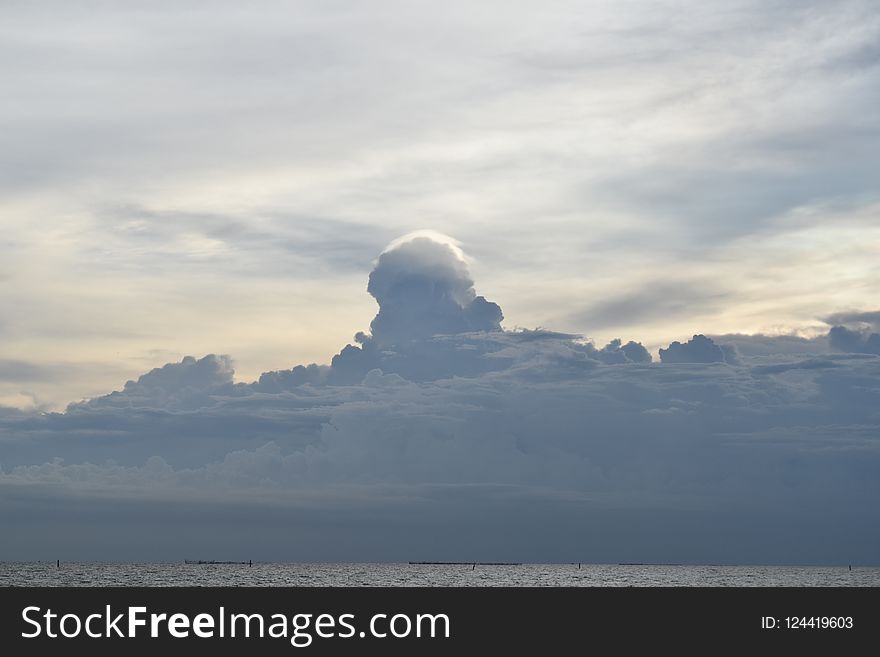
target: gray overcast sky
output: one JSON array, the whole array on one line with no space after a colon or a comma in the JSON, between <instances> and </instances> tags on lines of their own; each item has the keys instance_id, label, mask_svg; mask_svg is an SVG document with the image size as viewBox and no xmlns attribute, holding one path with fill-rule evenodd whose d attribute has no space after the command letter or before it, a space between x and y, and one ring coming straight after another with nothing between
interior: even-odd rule
<instances>
[{"instance_id":1,"label":"gray overcast sky","mask_svg":"<svg viewBox=\"0 0 880 657\"><path fill-rule=\"evenodd\" d=\"M878 163L880 19L872 2L377 2L7 2L0 8L0 74L5 94L0 110L0 359L26 362L28 376L0 376L0 402L60 408L70 400L101 394L129 377L187 354L233 353L240 381L287 364L327 361L376 311L362 284L374 256L392 239L418 229L434 229L462 241L477 279L505 309L505 326L550 327L596 338L635 337L655 349L694 332L815 332L829 313L874 306L878 284Z\"/></svg>"},{"instance_id":2,"label":"gray overcast sky","mask_svg":"<svg viewBox=\"0 0 880 657\"><path fill-rule=\"evenodd\" d=\"M869 1L574 1L26 2L4 0L0 12L0 519L11 532L0 545L0 558L55 558L59 540L71 556L90 558L180 558L180 552L237 557L245 539L261 547L246 558L557 560L876 563L879 543L880 421L880 256L880 12Z\"/></svg>"}]
</instances>

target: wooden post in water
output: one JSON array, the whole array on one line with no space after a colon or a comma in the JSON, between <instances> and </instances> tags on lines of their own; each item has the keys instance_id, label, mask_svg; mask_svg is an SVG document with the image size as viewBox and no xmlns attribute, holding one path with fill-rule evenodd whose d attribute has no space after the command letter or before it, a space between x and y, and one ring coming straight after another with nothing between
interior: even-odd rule
<instances>
[{"instance_id":1,"label":"wooden post in water","mask_svg":"<svg viewBox=\"0 0 880 657\"><path fill-rule=\"evenodd\" d=\"M578 565L578 569L581 569L581 564L579 561Z\"/></svg>"},{"instance_id":2,"label":"wooden post in water","mask_svg":"<svg viewBox=\"0 0 880 657\"><path fill-rule=\"evenodd\" d=\"M249 559L248 565L250 566L248 567L252 567L252 560Z\"/></svg>"},{"instance_id":3,"label":"wooden post in water","mask_svg":"<svg viewBox=\"0 0 880 657\"><path fill-rule=\"evenodd\" d=\"M60 568L60 559L56 561L56 568Z\"/></svg>"}]
</instances>

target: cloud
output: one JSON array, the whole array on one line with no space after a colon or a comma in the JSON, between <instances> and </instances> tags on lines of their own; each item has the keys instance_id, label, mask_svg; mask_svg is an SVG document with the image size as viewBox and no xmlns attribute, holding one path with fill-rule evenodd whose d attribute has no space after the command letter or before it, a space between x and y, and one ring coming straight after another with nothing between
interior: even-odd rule
<instances>
[{"instance_id":1,"label":"cloud","mask_svg":"<svg viewBox=\"0 0 880 657\"><path fill-rule=\"evenodd\" d=\"M589 356L607 364L622 363L651 363L652 357L645 347L640 343L632 341L622 344L622 339L616 338L600 349L594 349L592 343L585 344Z\"/></svg>"},{"instance_id":2,"label":"cloud","mask_svg":"<svg viewBox=\"0 0 880 657\"><path fill-rule=\"evenodd\" d=\"M854 311L840 312L824 317L822 321L832 326L827 335L828 342L832 350L860 354L880 354L880 311Z\"/></svg>"},{"instance_id":3,"label":"cloud","mask_svg":"<svg viewBox=\"0 0 880 657\"><path fill-rule=\"evenodd\" d=\"M828 333L831 347L840 351L854 353L880 354L880 333L876 333L865 330L852 330L843 326L833 326Z\"/></svg>"},{"instance_id":4,"label":"cloud","mask_svg":"<svg viewBox=\"0 0 880 657\"><path fill-rule=\"evenodd\" d=\"M878 497L876 312L837 313L815 338L815 318L839 308L870 308L880 281L877 267L880 67L875 66L880 25L873 2L739 2L709 11L679 3L586 3L564 0L549 12L544 3L496 3L502 12L464 2L411 11L402 3L274 3L263 12L219 2L206 14L169 1L135 7L16 4L5 10L0 72L12 92L0 117L2 214L9 217L0 249L0 403L68 408L60 413L0 409L0 514L6 530L0 557L26 558L80 541L83 558L165 555L232 544L283 558L412 558L417 550L450 555L544 559L821 561L876 560L880 523L870 523ZM396 242L375 261L369 297L361 292L373 256L417 221L462 238L480 258L470 262L450 239L422 234ZM501 330L502 308L519 326L551 325L569 332ZM805 337L713 334L805 330ZM656 363L645 350L675 340Z\"/></svg>"},{"instance_id":5,"label":"cloud","mask_svg":"<svg viewBox=\"0 0 880 657\"><path fill-rule=\"evenodd\" d=\"M13 359L0 359L0 381L39 381L59 374L57 370L54 372L47 368L40 365L25 361Z\"/></svg>"},{"instance_id":6,"label":"cloud","mask_svg":"<svg viewBox=\"0 0 880 657\"><path fill-rule=\"evenodd\" d=\"M752 335L738 334L724 334L707 336L717 344L731 345L743 357L770 358L780 359L789 357L826 354L829 349L827 334L811 338L794 335L770 335L756 334Z\"/></svg>"},{"instance_id":7,"label":"cloud","mask_svg":"<svg viewBox=\"0 0 880 657\"><path fill-rule=\"evenodd\" d=\"M583 3L564 0L548 13L538 2L509 4L499 13L457 2L455 10L408 11L397 0L369 10L352 3L267 4L266 10L249 14L232 2L215 5L208 25L202 13L168 1L127 9L98 4L86 16L65 2L49 0L49 12L20 3L6 11L0 74L16 92L14 106L0 117L5 159L1 162L2 214L21 218L7 226L2 251L0 307L22 309L4 316L0 358L19 360L26 347L50 364L71 357L92 374L61 383L36 382L28 388L55 407L111 388L164 361L144 357L153 348L178 354L235 353L239 376L254 378L280 363L326 362L370 311L372 299L358 292L371 260L390 239L425 223L466 240L481 260L470 268L511 319L524 326L547 325L608 340L624 329L652 348L697 331L797 329L829 308L868 307L878 283L876 267L878 136L878 28L870 2L726 3L723 11L690 11L678 3ZM17 393L21 386L2 387L0 399Z\"/></svg>"},{"instance_id":8,"label":"cloud","mask_svg":"<svg viewBox=\"0 0 880 657\"><path fill-rule=\"evenodd\" d=\"M439 241L426 236L417 235L398 243L382 253L369 277L368 291L379 303L379 312L371 323L372 338L380 345L391 345L404 341L427 338L440 334L456 334L474 331L498 331L503 317L500 307L475 293L473 283L462 255L449 241Z\"/></svg>"},{"instance_id":9,"label":"cloud","mask_svg":"<svg viewBox=\"0 0 880 657\"><path fill-rule=\"evenodd\" d=\"M361 333L326 366L311 364L265 373L253 383L235 382L229 356L188 357L149 372L109 395L70 405L63 414L0 410L0 510L17 530L1 556L39 559L52 528L65 528L68 544L95 558L166 555L241 544L241 528L246 526L251 550L263 558L336 559L495 558L542 560L600 559L791 562L790 544L799 542L798 558L811 563L847 560L869 560L876 550L876 531L864 529L880 490L880 358L867 354L815 354L822 341L782 336L728 336L717 341L700 334L661 350L658 364L639 342L614 339L601 348L575 335L544 330L503 330L500 311L472 317L478 299L465 257L447 240L422 234L399 242L379 257L370 278L370 291L380 305L369 334ZM79 508L80 529L72 529L58 509ZM804 532L838 537L834 542L803 540ZM121 544L120 532L140 540ZM640 531L649 521L655 532Z\"/></svg>"},{"instance_id":10,"label":"cloud","mask_svg":"<svg viewBox=\"0 0 880 657\"><path fill-rule=\"evenodd\" d=\"M662 363L709 363L724 362L732 364L736 364L738 360L735 349L728 345L718 345L711 339L701 334L694 335L692 339L683 344L677 341L671 343L667 348L658 350Z\"/></svg>"},{"instance_id":11,"label":"cloud","mask_svg":"<svg viewBox=\"0 0 880 657\"><path fill-rule=\"evenodd\" d=\"M503 316L500 306L477 295L463 254L451 239L436 233L422 231L397 240L380 255L370 276L367 290L379 303L379 310L370 325L371 334L357 333L355 339L359 346L348 345L332 359L329 381L344 383L358 382L372 369L401 373L411 379L426 380L459 374L471 374L496 368L499 361L482 358L488 345L484 332L500 333Z\"/></svg>"},{"instance_id":12,"label":"cloud","mask_svg":"<svg viewBox=\"0 0 880 657\"><path fill-rule=\"evenodd\" d=\"M772 365L757 365L752 368L752 372L757 375L764 374L780 374L794 370L808 370L833 368L840 366L833 359L811 359L788 363L783 363Z\"/></svg>"},{"instance_id":13,"label":"cloud","mask_svg":"<svg viewBox=\"0 0 880 657\"><path fill-rule=\"evenodd\" d=\"M663 318L687 316L691 317L697 313L710 313L722 306L731 295L715 286L683 281L653 281L649 288L641 284L637 290L625 291L610 298L601 299L593 303L587 308L570 315L569 320L594 330L610 327L630 326Z\"/></svg>"},{"instance_id":14,"label":"cloud","mask_svg":"<svg viewBox=\"0 0 880 657\"><path fill-rule=\"evenodd\" d=\"M602 555L631 554L624 527L648 516L667 526L640 542L640 557L662 553L667 528L676 526L693 540L673 553L707 561L726 553L726 541L695 531L713 516L739 528L741 546L754 545L753 559L789 562L790 528L749 525L753 518L797 518L804 503L812 508L812 531L822 532L831 517L855 558L867 558L874 546L869 535L861 539L859 514L869 513L878 490L875 474L880 461L877 427L878 389L866 389L863 382L880 378L880 358L838 362L840 367L750 372L748 368L689 364L608 365L595 361L592 368L572 368L560 354L559 339L514 344L542 345L526 365L479 376L418 383L373 370L358 385L302 387L295 391L269 395L245 386L216 390L199 409L185 413L149 407L145 397L136 402L142 408L96 407L80 413L4 421L4 434L23 430L31 443L18 466L5 463L0 481L6 507L37 509L35 495L81 500L78 508L130 508L137 521L161 525L165 507L185 506L213 540L235 542L235 528L278 513L291 519L289 535L280 539L297 558L321 558L320 542L297 547L291 536L329 522L350 550L324 546L339 558L356 558L368 548L376 558L405 557L405 553L462 556L480 545L514 555L496 536L511 538L528 526L542 526L561 542L543 545L524 540L518 549L539 560L562 559L593 550ZM127 418L112 441L133 444L146 430L153 455L137 458L123 449L127 463L106 461L114 453L98 440L101 429ZM279 558L278 550L268 521L253 530L251 549ZM826 543L802 542L798 559L826 561L834 558ZM400 526L423 527L422 540L381 543ZM51 450L67 458L40 458L46 433L57 433L71 444L54 443ZM311 426L296 420L302 415L324 416ZM226 511L211 523L212 507L220 504ZM199 455L189 466L181 462L180 453ZM136 510L148 502L156 507L151 516ZM247 447L247 437L256 431L262 441ZM183 545L208 547L193 537ZM174 440L159 439L172 431Z\"/></svg>"},{"instance_id":15,"label":"cloud","mask_svg":"<svg viewBox=\"0 0 880 657\"><path fill-rule=\"evenodd\" d=\"M172 407L182 404L200 404L211 390L232 384L234 372L232 360L229 356L209 354L199 359L189 356L184 357L180 362L167 364L126 383L122 390L88 401L71 404L67 409L92 408L103 406L121 406L129 408L133 406Z\"/></svg>"},{"instance_id":16,"label":"cloud","mask_svg":"<svg viewBox=\"0 0 880 657\"><path fill-rule=\"evenodd\" d=\"M231 359L227 356L218 356L211 354L197 360L190 356L185 357L180 363L170 363L160 368L156 368L138 378L138 380L126 382L124 390L129 393L159 391L166 392L177 392L189 389L197 390L232 382L234 373Z\"/></svg>"},{"instance_id":17,"label":"cloud","mask_svg":"<svg viewBox=\"0 0 880 657\"><path fill-rule=\"evenodd\" d=\"M859 326L866 328L874 327L875 328L880 327L880 311L851 311L847 312L836 313L823 318L823 321L830 325Z\"/></svg>"}]
</instances>

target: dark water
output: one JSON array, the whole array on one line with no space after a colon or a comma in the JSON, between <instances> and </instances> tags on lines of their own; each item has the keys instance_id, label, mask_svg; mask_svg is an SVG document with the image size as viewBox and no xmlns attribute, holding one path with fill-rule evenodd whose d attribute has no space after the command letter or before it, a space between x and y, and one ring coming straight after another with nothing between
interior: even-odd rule
<instances>
[{"instance_id":1,"label":"dark water","mask_svg":"<svg viewBox=\"0 0 880 657\"><path fill-rule=\"evenodd\" d=\"M880 567L807 567L745 566L583 565L579 569L577 564L470 565L354 564L314 563L256 563L252 566L232 564L69 562L57 567L55 562L1 562L0 567L0 586L137 586L459 586L850 586L880 586Z\"/></svg>"}]
</instances>

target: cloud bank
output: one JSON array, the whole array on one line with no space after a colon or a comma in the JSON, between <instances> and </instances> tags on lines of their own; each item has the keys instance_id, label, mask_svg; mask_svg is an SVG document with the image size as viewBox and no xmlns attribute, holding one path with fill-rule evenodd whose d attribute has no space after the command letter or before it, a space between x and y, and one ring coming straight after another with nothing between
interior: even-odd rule
<instances>
[{"instance_id":1,"label":"cloud bank","mask_svg":"<svg viewBox=\"0 0 880 657\"><path fill-rule=\"evenodd\" d=\"M579 336L545 330L505 330L500 306L478 295L465 257L451 239L420 233L395 243L377 258L366 288L380 306L367 332L361 332L326 365L311 364L265 373L252 383L235 383L229 356L188 357L149 372L112 393L70 405L62 414L0 409L0 513L11 533L0 549L0 558L99 558L181 558L188 556L347 560L467 559L825 563L875 562L880 539L876 511L880 490L880 360L869 348L873 333L854 343L833 325L827 337L702 336L661 349L658 363L639 342L616 339L600 348ZM876 312L833 321L876 321Z\"/></svg>"}]
</instances>

